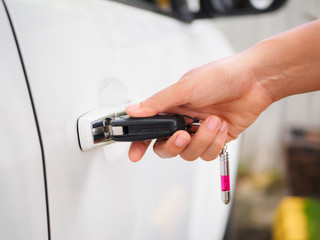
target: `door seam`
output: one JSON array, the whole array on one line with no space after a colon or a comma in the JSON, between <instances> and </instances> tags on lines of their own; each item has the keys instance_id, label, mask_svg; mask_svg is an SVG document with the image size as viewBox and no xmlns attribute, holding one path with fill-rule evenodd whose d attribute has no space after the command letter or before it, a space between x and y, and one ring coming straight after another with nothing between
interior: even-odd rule
<instances>
[{"instance_id":1,"label":"door seam","mask_svg":"<svg viewBox=\"0 0 320 240\"><path fill-rule=\"evenodd\" d=\"M49 208L48 190L46 169L45 158L44 149L42 140L41 135L39 123L36 112L34 101L32 96L31 89L28 78L27 73L23 59L17 36L15 32L15 29L12 21L10 15L9 11L5 2L5 0L2 0L9 22L18 52L20 62L22 67L23 73L26 83L30 100L34 117L36 125L37 133L39 141L41 153L42 162L43 170L44 183L45 197L46 208L47 224L48 236L48 240L51 240L50 217Z\"/></svg>"}]
</instances>

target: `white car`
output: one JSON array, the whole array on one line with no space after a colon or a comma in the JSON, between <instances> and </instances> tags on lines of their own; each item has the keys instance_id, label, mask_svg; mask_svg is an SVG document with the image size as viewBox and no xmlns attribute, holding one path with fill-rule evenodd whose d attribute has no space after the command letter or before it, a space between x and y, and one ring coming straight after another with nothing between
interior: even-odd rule
<instances>
[{"instance_id":1,"label":"white car","mask_svg":"<svg viewBox=\"0 0 320 240\"><path fill-rule=\"evenodd\" d=\"M81 152L77 131L77 120L84 114L95 109L103 109L112 112L122 110L126 104L138 102L178 80L187 70L210 61L230 55L232 51L222 34L215 27L212 20L196 20L191 24L180 21L179 16L185 21L190 21L188 15L161 14L114 1L100 0L55 0L3 0L0 4L0 107L1 111L0 138L0 239L61 240L102 239L123 240L188 239L223 239L230 207L222 203L220 195L219 161L206 162L201 160L187 162L178 157L173 159L161 159L149 149L143 160L137 163L130 162L127 156L129 143L116 143ZM227 145L230 156L231 188L234 189L238 157L238 140Z\"/></svg>"}]
</instances>

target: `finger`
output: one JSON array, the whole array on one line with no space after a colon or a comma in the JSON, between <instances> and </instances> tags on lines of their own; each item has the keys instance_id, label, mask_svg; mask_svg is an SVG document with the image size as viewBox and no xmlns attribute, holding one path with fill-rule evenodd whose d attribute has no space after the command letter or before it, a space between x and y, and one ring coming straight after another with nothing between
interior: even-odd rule
<instances>
[{"instance_id":1,"label":"finger","mask_svg":"<svg viewBox=\"0 0 320 240\"><path fill-rule=\"evenodd\" d=\"M202 155L203 153L214 140L215 139L218 132L221 124L221 120L218 117L214 116L209 116L201 125L195 134L193 135L191 140L187 147L181 152L180 156L184 159L190 161L194 160Z\"/></svg>"},{"instance_id":2,"label":"finger","mask_svg":"<svg viewBox=\"0 0 320 240\"><path fill-rule=\"evenodd\" d=\"M228 130L227 123L224 121L223 121L220 128L218 133L215 139L211 144L205 151L201 156L202 159L206 161L210 161L216 159L220 153L224 146L226 142Z\"/></svg>"},{"instance_id":3,"label":"finger","mask_svg":"<svg viewBox=\"0 0 320 240\"><path fill-rule=\"evenodd\" d=\"M130 147L128 155L129 155L129 159L133 162L137 162L138 161L142 158L151 142L152 141L141 141L137 142L132 142Z\"/></svg>"},{"instance_id":4,"label":"finger","mask_svg":"<svg viewBox=\"0 0 320 240\"><path fill-rule=\"evenodd\" d=\"M191 140L191 137L189 133L183 130L179 130L181 131L178 131L168 139L164 140L159 139L154 145L153 148L154 148L154 152L162 158L169 158L177 156Z\"/></svg>"},{"instance_id":5,"label":"finger","mask_svg":"<svg viewBox=\"0 0 320 240\"><path fill-rule=\"evenodd\" d=\"M153 116L159 113L164 112L169 109L183 104L187 103L189 98L190 94L188 94L188 89L190 89L190 84L185 81L180 81L155 94L155 95L138 104L131 105L126 107L126 111L130 116L135 117L142 117Z\"/></svg>"}]
</instances>

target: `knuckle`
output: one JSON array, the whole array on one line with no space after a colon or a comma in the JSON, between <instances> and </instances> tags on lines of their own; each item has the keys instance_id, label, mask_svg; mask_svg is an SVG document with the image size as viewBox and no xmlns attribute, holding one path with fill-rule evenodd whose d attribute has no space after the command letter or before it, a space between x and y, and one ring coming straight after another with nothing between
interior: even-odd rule
<instances>
[{"instance_id":1,"label":"knuckle","mask_svg":"<svg viewBox=\"0 0 320 240\"><path fill-rule=\"evenodd\" d=\"M163 151L162 151L160 146L158 145L160 144L154 144L153 146L153 150L158 156L162 158L166 158L166 153L165 155Z\"/></svg>"},{"instance_id":2,"label":"knuckle","mask_svg":"<svg viewBox=\"0 0 320 240\"><path fill-rule=\"evenodd\" d=\"M216 157L212 155L208 156L210 155L202 155L201 158L202 160L207 161L211 161L215 159Z\"/></svg>"},{"instance_id":3,"label":"knuckle","mask_svg":"<svg viewBox=\"0 0 320 240\"><path fill-rule=\"evenodd\" d=\"M219 148L213 148L213 150L211 154L212 158L215 159L217 158L222 148L221 149Z\"/></svg>"},{"instance_id":4,"label":"knuckle","mask_svg":"<svg viewBox=\"0 0 320 240\"><path fill-rule=\"evenodd\" d=\"M224 138L220 138L218 139L217 139L216 143L218 154L219 154L221 150L222 150L224 146L226 141L225 140Z\"/></svg>"},{"instance_id":5,"label":"knuckle","mask_svg":"<svg viewBox=\"0 0 320 240\"><path fill-rule=\"evenodd\" d=\"M176 156L179 154L175 152L167 152L167 158L171 158Z\"/></svg>"},{"instance_id":6,"label":"knuckle","mask_svg":"<svg viewBox=\"0 0 320 240\"><path fill-rule=\"evenodd\" d=\"M199 71L197 70L201 69L201 67L198 67L194 68L188 71L183 75L182 76L179 81L186 81L191 79L195 77L193 76Z\"/></svg>"},{"instance_id":7,"label":"knuckle","mask_svg":"<svg viewBox=\"0 0 320 240\"><path fill-rule=\"evenodd\" d=\"M160 157L163 158L170 158L174 157L178 155L178 153L174 152L176 151L169 149L171 148L165 148L165 146L163 145L154 144L153 147L154 152Z\"/></svg>"},{"instance_id":8,"label":"knuckle","mask_svg":"<svg viewBox=\"0 0 320 240\"><path fill-rule=\"evenodd\" d=\"M220 148L220 146L219 144L218 146L216 141L215 144L211 145L205 152L202 156L201 154L201 159L206 160L204 161L209 161L213 160L217 158L220 152L223 147L224 142Z\"/></svg>"},{"instance_id":9,"label":"knuckle","mask_svg":"<svg viewBox=\"0 0 320 240\"><path fill-rule=\"evenodd\" d=\"M184 81L188 81L191 77L192 73L192 70L191 70L187 72L180 78L181 79L177 82L180 83Z\"/></svg>"},{"instance_id":10,"label":"knuckle","mask_svg":"<svg viewBox=\"0 0 320 240\"><path fill-rule=\"evenodd\" d=\"M156 114L160 107L161 107L160 100L158 94L158 93L154 95L145 100L140 103L141 108L144 108L152 110Z\"/></svg>"},{"instance_id":11,"label":"knuckle","mask_svg":"<svg viewBox=\"0 0 320 240\"><path fill-rule=\"evenodd\" d=\"M156 95L154 95L150 97L149 100L150 105L156 108L157 110L158 103L158 99Z\"/></svg>"},{"instance_id":12,"label":"knuckle","mask_svg":"<svg viewBox=\"0 0 320 240\"><path fill-rule=\"evenodd\" d=\"M214 135L213 137L206 129L202 128L203 129L198 129L197 134L198 132L197 136L193 136L196 137L197 146L203 148L203 146L209 146L214 139ZM202 127L201 125L200 127Z\"/></svg>"},{"instance_id":13,"label":"knuckle","mask_svg":"<svg viewBox=\"0 0 320 240\"><path fill-rule=\"evenodd\" d=\"M157 151L153 151L161 158L168 158L164 155L166 154L161 153L163 152Z\"/></svg>"},{"instance_id":14,"label":"knuckle","mask_svg":"<svg viewBox=\"0 0 320 240\"><path fill-rule=\"evenodd\" d=\"M167 154L167 153L160 151L156 151L158 152L154 152L161 158L169 158L172 157Z\"/></svg>"},{"instance_id":15,"label":"knuckle","mask_svg":"<svg viewBox=\"0 0 320 240\"><path fill-rule=\"evenodd\" d=\"M192 156L188 154L182 153L180 155L181 158L187 161L193 161L197 159L197 157L196 156Z\"/></svg>"}]
</instances>

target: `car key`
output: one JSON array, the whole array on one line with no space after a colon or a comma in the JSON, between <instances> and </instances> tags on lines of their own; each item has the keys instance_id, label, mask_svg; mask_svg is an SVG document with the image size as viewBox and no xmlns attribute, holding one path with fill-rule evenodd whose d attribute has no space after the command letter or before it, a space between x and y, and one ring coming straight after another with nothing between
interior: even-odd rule
<instances>
[{"instance_id":1,"label":"car key","mask_svg":"<svg viewBox=\"0 0 320 240\"><path fill-rule=\"evenodd\" d=\"M186 130L186 123L183 116L177 115L162 116L156 115L158 116L137 118L127 116L123 116L112 119L109 123L110 127L110 136L113 141L117 141L121 142L128 141L141 141L155 139L163 137L168 137L172 135L179 130Z\"/></svg>"}]
</instances>

